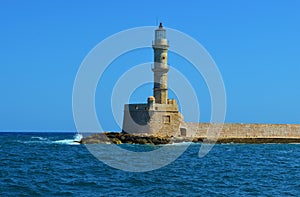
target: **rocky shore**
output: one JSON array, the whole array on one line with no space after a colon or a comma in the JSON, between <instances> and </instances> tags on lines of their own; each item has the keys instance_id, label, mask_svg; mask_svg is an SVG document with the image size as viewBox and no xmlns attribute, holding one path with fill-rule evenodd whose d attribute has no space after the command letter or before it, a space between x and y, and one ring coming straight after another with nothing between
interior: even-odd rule
<instances>
[{"instance_id":1,"label":"rocky shore","mask_svg":"<svg viewBox=\"0 0 300 197\"><path fill-rule=\"evenodd\" d=\"M89 136L82 138L80 142L78 143L87 144L96 144L100 143L111 144L111 143L116 144L121 144L125 143L130 144L152 144L157 145L162 144L166 144L170 143L171 139L172 138L166 137L162 137L147 135L137 135L129 134L114 132L104 132L106 133L101 133L93 134Z\"/></svg>"},{"instance_id":2,"label":"rocky shore","mask_svg":"<svg viewBox=\"0 0 300 197\"><path fill-rule=\"evenodd\" d=\"M177 143L183 142L206 143L211 143L213 142L200 137L196 138L178 137L165 137L149 135L137 135L129 134L114 132L106 132L102 133L92 134L89 136L82 138L78 143L85 144L125 144L123 143L130 144L148 144L157 145ZM300 138L219 138L216 143L242 143L253 144L274 143L300 143Z\"/></svg>"}]
</instances>

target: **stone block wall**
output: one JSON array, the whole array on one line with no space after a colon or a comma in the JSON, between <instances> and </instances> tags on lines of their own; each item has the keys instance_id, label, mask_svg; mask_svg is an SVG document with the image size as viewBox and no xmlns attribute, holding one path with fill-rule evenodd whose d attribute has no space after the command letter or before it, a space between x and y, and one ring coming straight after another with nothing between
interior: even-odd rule
<instances>
[{"instance_id":1,"label":"stone block wall","mask_svg":"<svg viewBox=\"0 0 300 197\"><path fill-rule=\"evenodd\" d=\"M176 111L152 111L150 117L149 125L151 129L151 134L158 136L170 136L168 137L174 136L178 136L180 129L180 123L182 122L183 118L180 112Z\"/></svg>"},{"instance_id":2,"label":"stone block wall","mask_svg":"<svg viewBox=\"0 0 300 197\"><path fill-rule=\"evenodd\" d=\"M148 111L148 105L146 104L129 104L124 106L124 112L123 121L122 132L134 134L132 133L149 133L150 129L148 123L150 119L150 117Z\"/></svg>"},{"instance_id":3,"label":"stone block wall","mask_svg":"<svg viewBox=\"0 0 300 197\"><path fill-rule=\"evenodd\" d=\"M222 124L196 123L186 122L182 124L182 127L186 128L187 132L187 137L200 137L205 138L210 135L213 136L217 136L219 132L219 139L220 138L300 138L300 124L255 124L227 123L223 125ZM221 128L220 133L217 128Z\"/></svg>"},{"instance_id":4,"label":"stone block wall","mask_svg":"<svg viewBox=\"0 0 300 197\"><path fill-rule=\"evenodd\" d=\"M178 110L178 107L176 103L168 104L151 104L129 104L124 106L124 110L123 125L122 131L126 133L137 134L149 134L159 136L178 136L180 129L180 125L183 120L183 116L181 114Z\"/></svg>"}]
</instances>

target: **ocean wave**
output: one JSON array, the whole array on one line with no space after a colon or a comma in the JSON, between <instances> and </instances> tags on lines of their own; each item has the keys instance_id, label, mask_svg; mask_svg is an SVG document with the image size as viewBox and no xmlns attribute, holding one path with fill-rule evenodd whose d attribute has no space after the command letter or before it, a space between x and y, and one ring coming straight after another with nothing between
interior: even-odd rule
<instances>
[{"instance_id":1,"label":"ocean wave","mask_svg":"<svg viewBox=\"0 0 300 197\"><path fill-rule=\"evenodd\" d=\"M32 136L30 140L22 141L24 140L16 140L16 142L26 144L57 144L74 145L80 145L79 141L82 139L82 135L80 134L76 134L73 139L68 139L54 140L54 141L48 138L39 136Z\"/></svg>"},{"instance_id":2,"label":"ocean wave","mask_svg":"<svg viewBox=\"0 0 300 197\"><path fill-rule=\"evenodd\" d=\"M41 141L47 141L48 139L48 138L37 136L32 136L31 139L37 139Z\"/></svg>"},{"instance_id":3,"label":"ocean wave","mask_svg":"<svg viewBox=\"0 0 300 197\"><path fill-rule=\"evenodd\" d=\"M75 143L73 139L65 139L63 140L58 140L53 142L53 143L60 144L75 145L80 145L80 143L76 142Z\"/></svg>"},{"instance_id":4,"label":"ocean wave","mask_svg":"<svg viewBox=\"0 0 300 197\"><path fill-rule=\"evenodd\" d=\"M57 140L53 142L59 144L75 145L80 145L79 141L82 139L82 135L80 134L76 134L73 139L69 139Z\"/></svg>"},{"instance_id":5,"label":"ocean wave","mask_svg":"<svg viewBox=\"0 0 300 197\"><path fill-rule=\"evenodd\" d=\"M166 144L163 146L185 146L193 144L197 144L193 142L175 142L170 144Z\"/></svg>"},{"instance_id":6,"label":"ocean wave","mask_svg":"<svg viewBox=\"0 0 300 197\"><path fill-rule=\"evenodd\" d=\"M34 140L26 141L20 140L16 140L16 142L26 144L51 144L51 141L49 141L43 140L45 141L38 140Z\"/></svg>"}]
</instances>

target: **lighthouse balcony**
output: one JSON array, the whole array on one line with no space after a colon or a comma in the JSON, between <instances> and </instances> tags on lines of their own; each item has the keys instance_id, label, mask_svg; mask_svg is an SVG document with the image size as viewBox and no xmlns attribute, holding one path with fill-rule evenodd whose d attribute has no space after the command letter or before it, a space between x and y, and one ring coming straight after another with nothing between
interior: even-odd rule
<instances>
[{"instance_id":1,"label":"lighthouse balcony","mask_svg":"<svg viewBox=\"0 0 300 197\"><path fill-rule=\"evenodd\" d=\"M168 49L169 47L169 41L165 40L156 40L152 42L152 47L155 48L164 49Z\"/></svg>"}]
</instances>

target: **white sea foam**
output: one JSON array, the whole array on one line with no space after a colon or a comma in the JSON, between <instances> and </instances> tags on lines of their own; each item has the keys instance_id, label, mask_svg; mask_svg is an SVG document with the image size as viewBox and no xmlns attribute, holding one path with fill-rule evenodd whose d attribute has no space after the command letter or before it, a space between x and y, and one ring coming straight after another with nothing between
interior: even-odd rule
<instances>
[{"instance_id":1,"label":"white sea foam","mask_svg":"<svg viewBox=\"0 0 300 197\"><path fill-rule=\"evenodd\" d=\"M49 139L42 137L38 136L34 136L30 138L33 139L37 139L43 141L45 141Z\"/></svg>"},{"instance_id":2,"label":"white sea foam","mask_svg":"<svg viewBox=\"0 0 300 197\"><path fill-rule=\"evenodd\" d=\"M176 143L166 144L163 146L183 146L184 144L184 146L188 145L195 144L194 142L174 142Z\"/></svg>"},{"instance_id":3,"label":"white sea foam","mask_svg":"<svg viewBox=\"0 0 300 197\"><path fill-rule=\"evenodd\" d=\"M59 144L75 145L80 145L79 141L82 139L82 135L80 134L76 134L74 137L74 139L69 139L57 140L53 142Z\"/></svg>"},{"instance_id":4,"label":"white sea foam","mask_svg":"<svg viewBox=\"0 0 300 197\"><path fill-rule=\"evenodd\" d=\"M76 134L73 139L65 139L52 141L49 139L45 137L37 136L33 136L32 135L31 140L27 141L17 140L15 141L19 143L30 144L58 144L75 145L80 145L80 143L77 143L82 139L82 135L80 134Z\"/></svg>"},{"instance_id":5,"label":"white sea foam","mask_svg":"<svg viewBox=\"0 0 300 197\"><path fill-rule=\"evenodd\" d=\"M47 140L32 140L28 141L16 140L16 142L26 144L51 144L51 141Z\"/></svg>"}]
</instances>

